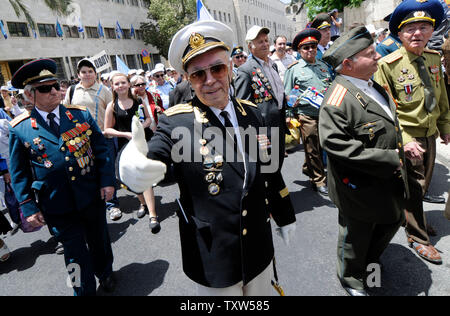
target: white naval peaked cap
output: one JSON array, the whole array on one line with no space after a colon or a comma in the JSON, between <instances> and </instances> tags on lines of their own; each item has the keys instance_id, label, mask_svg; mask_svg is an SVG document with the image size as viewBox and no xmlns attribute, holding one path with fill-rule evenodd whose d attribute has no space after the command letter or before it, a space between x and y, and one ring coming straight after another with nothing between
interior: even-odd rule
<instances>
[{"instance_id":1,"label":"white naval peaked cap","mask_svg":"<svg viewBox=\"0 0 450 316\"><path fill-rule=\"evenodd\" d=\"M233 32L231 28L221 22L208 20L196 22L185 27L175 34L172 40L169 50L169 62L175 70L181 73L185 72L186 66L191 59L215 48L221 47L229 51L233 45Z\"/></svg>"}]
</instances>

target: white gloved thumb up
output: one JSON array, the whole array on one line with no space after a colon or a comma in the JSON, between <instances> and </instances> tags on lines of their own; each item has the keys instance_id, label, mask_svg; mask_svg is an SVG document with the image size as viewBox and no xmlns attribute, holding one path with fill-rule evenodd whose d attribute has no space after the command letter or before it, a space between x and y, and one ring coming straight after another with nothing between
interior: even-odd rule
<instances>
[{"instance_id":1,"label":"white gloved thumb up","mask_svg":"<svg viewBox=\"0 0 450 316\"><path fill-rule=\"evenodd\" d=\"M122 151L119 162L119 170L120 180L129 188L133 191L139 193L143 192L159 182L159 181L163 180L167 169L165 164L159 161L152 160L147 158L148 147L145 138L144 128L137 117L133 115L132 122L132 138Z\"/></svg>"},{"instance_id":2,"label":"white gloved thumb up","mask_svg":"<svg viewBox=\"0 0 450 316\"><path fill-rule=\"evenodd\" d=\"M286 246L288 246L290 245L290 241L293 237L296 230L296 224L294 221L294 223L284 226L276 228L276 231L278 235L282 238Z\"/></svg>"}]
</instances>

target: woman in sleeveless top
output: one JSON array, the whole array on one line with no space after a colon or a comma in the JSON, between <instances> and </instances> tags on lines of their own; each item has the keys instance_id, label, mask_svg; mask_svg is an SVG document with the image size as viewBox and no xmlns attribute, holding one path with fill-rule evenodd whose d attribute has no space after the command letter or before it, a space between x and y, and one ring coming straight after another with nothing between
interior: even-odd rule
<instances>
[{"instance_id":1,"label":"woman in sleeveless top","mask_svg":"<svg viewBox=\"0 0 450 316\"><path fill-rule=\"evenodd\" d=\"M113 101L108 104L105 114L105 128L104 132L106 136L117 137L119 147L118 152L132 139L131 127L132 117L136 115L140 117L144 128L146 131L146 137L148 141L151 136L151 132L149 127L151 123L151 119L146 107L136 100L131 93L131 85L126 75L122 74L116 74L111 78L113 93ZM143 195L138 195L141 206L137 214L138 218L144 217L148 209L150 216L150 227L153 233L158 233L160 230L160 225L158 221L155 206L155 200L153 188L150 188L143 193Z\"/></svg>"}]
</instances>

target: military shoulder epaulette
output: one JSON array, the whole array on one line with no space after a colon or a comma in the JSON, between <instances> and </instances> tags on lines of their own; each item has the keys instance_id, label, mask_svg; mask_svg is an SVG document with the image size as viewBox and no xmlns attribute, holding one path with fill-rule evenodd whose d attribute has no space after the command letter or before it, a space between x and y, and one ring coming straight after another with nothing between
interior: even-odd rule
<instances>
[{"instance_id":1,"label":"military shoulder epaulette","mask_svg":"<svg viewBox=\"0 0 450 316\"><path fill-rule=\"evenodd\" d=\"M252 102L247 100L239 99L236 100L240 103L242 103L249 106L255 107L257 108L258 106Z\"/></svg>"},{"instance_id":2,"label":"military shoulder epaulette","mask_svg":"<svg viewBox=\"0 0 450 316\"><path fill-rule=\"evenodd\" d=\"M339 107L342 103L346 94L347 94L348 89L343 86L339 84L337 84L332 93L327 101L327 104Z\"/></svg>"},{"instance_id":3,"label":"military shoulder epaulette","mask_svg":"<svg viewBox=\"0 0 450 316\"><path fill-rule=\"evenodd\" d=\"M382 44L388 46L392 45L394 42L395 41L390 38L387 39L380 44Z\"/></svg>"},{"instance_id":4,"label":"military shoulder epaulette","mask_svg":"<svg viewBox=\"0 0 450 316\"><path fill-rule=\"evenodd\" d=\"M193 112L193 107L191 103L187 104L181 104L171 107L164 111L164 114L167 116L172 116L178 114L184 113L188 113Z\"/></svg>"},{"instance_id":5,"label":"military shoulder epaulette","mask_svg":"<svg viewBox=\"0 0 450 316\"><path fill-rule=\"evenodd\" d=\"M87 111L87 107L86 106L76 105L67 105L66 108L69 109L77 109L83 111Z\"/></svg>"},{"instance_id":6,"label":"military shoulder epaulette","mask_svg":"<svg viewBox=\"0 0 450 316\"><path fill-rule=\"evenodd\" d=\"M424 52L429 53L436 54L440 56L440 53L438 51L429 49L427 48L425 48Z\"/></svg>"},{"instance_id":7,"label":"military shoulder epaulette","mask_svg":"<svg viewBox=\"0 0 450 316\"><path fill-rule=\"evenodd\" d=\"M11 121L9 122L12 127L14 127L16 126L23 121L29 118L30 118L30 113L27 111L23 113L15 118Z\"/></svg>"},{"instance_id":8,"label":"military shoulder epaulette","mask_svg":"<svg viewBox=\"0 0 450 316\"><path fill-rule=\"evenodd\" d=\"M295 61L295 62L291 64L286 68L288 69L292 68L294 66L299 63L299 61Z\"/></svg>"},{"instance_id":9,"label":"military shoulder epaulette","mask_svg":"<svg viewBox=\"0 0 450 316\"><path fill-rule=\"evenodd\" d=\"M403 56L398 50L384 57L381 61L383 61L389 64L390 64L402 58Z\"/></svg>"}]
</instances>

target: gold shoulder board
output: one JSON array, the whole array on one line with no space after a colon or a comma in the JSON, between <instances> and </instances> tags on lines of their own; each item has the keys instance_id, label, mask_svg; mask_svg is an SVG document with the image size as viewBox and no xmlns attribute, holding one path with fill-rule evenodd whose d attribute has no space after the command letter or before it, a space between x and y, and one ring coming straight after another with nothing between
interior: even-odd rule
<instances>
[{"instance_id":1,"label":"gold shoulder board","mask_svg":"<svg viewBox=\"0 0 450 316\"><path fill-rule=\"evenodd\" d=\"M403 56L398 50L386 56L381 60L384 61L389 64L390 64L402 58Z\"/></svg>"},{"instance_id":2,"label":"gold shoulder board","mask_svg":"<svg viewBox=\"0 0 450 316\"><path fill-rule=\"evenodd\" d=\"M65 107L68 109L75 109L83 111L87 111L87 107L86 106L76 105L69 105Z\"/></svg>"},{"instance_id":3,"label":"gold shoulder board","mask_svg":"<svg viewBox=\"0 0 450 316\"><path fill-rule=\"evenodd\" d=\"M382 44L388 46L392 45L394 42L391 38L389 38L385 40Z\"/></svg>"},{"instance_id":4,"label":"gold shoulder board","mask_svg":"<svg viewBox=\"0 0 450 316\"><path fill-rule=\"evenodd\" d=\"M438 51L429 49L427 48L425 48L424 52L434 54L436 54L440 56L440 53Z\"/></svg>"},{"instance_id":5,"label":"gold shoulder board","mask_svg":"<svg viewBox=\"0 0 450 316\"><path fill-rule=\"evenodd\" d=\"M295 61L295 62L291 64L286 68L288 69L292 68L294 66L299 63L299 61Z\"/></svg>"},{"instance_id":6,"label":"gold shoulder board","mask_svg":"<svg viewBox=\"0 0 450 316\"><path fill-rule=\"evenodd\" d=\"M164 111L164 114L167 116L172 116L178 114L184 113L188 113L193 112L193 107L191 103L187 104L181 104L171 107Z\"/></svg>"},{"instance_id":7,"label":"gold shoulder board","mask_svg":"<svg viewBox=\"0 0 450 316\"><path fill-rule=\"evenodd\" d=\"M249 106L256 107L257 109L257 105L256 105L250 101L241 99L237 99L238 102L241 103L242 103Z\"/></svg>"},{"instance_id":8,"label":"gold shoulder board","mask_svg":"<svg viewBox=\"0 0 450 316\"><path fill-rule=\"evenodd\" d=\"M12 127L14 127L16 126L23 121L29 118L30 117L30 113L27 111L23 113L15 118L11 121L9 122Z\"/></svg>"}]
</instances>

